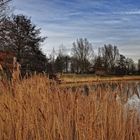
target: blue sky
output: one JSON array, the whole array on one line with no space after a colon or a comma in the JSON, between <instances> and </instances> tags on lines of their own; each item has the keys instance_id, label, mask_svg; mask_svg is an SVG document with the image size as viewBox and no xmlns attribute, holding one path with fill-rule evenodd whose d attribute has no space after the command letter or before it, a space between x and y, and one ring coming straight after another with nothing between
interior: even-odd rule
<instances>
[{"instance_id":1,"label":"blue sky","mask_svg":"<svg viewBox=\"0 0 140 140\"><path fill-rule=\"evenodd\" d=\"M140 55L140 0L13 0L12 4L16 10L13 12L20 14L24 14L32 18L33 23L42 29L41 31L43 35L48 37L42 46L43 51L47 54L51 52L52 48L58 49L61 44L65 45L67 50L70 50L74 41L78 38L85 37L92 43L95 50L99 47L101 47L105 44L110 44L117 45L120 50L120 52L127 56L133 58L136 62Z\"/></svg>"}]
</instances>

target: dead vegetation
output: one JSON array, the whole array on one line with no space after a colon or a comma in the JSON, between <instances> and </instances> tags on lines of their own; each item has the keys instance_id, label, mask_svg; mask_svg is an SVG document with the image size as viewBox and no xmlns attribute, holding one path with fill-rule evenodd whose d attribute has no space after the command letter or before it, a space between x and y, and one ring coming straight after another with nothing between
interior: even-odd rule
<instances>
[{"instance_id":1,"label":"dead vegetation","mask_svg":"<svg viewBox=\"0 0 140 140\"><path fill-rule=\"evenodd\" d=\"M34 76L22 81L19 80L15 82L15 81L9 84L1 81L0 84L0 137L1 140L140 140L140 121L138 112L135 110L129 110L128 108L124 108L124 105L116 100L115 93L122 94L121 85L113 90L109 88L103 88L97 85L95 90L91 90L89 87L89 93L87 97L85 95L80 87L73 90L72 88L60 87L54 83L50 85L47 79L43 76Z\"/></svg>"}]
</instances>

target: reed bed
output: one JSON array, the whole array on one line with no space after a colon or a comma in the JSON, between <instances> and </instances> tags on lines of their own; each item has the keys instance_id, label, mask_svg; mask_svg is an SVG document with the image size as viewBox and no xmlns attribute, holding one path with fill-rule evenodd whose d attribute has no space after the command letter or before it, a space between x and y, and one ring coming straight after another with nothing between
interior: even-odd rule
<instances>
[{"instance_id":1,"label":"reed bed","mask_svg":"<svg viewBox=\"0 0 140 140\"><path fill-rule=\"evenodd\" d=\"M134 109L135 110L130 110L117 100L116 99L116 95L122 94L121 85L122 84L118 84L117 88L113 90L108 87L104 88L98 84L97 85L95 90L88 88L88 94L84 94L83 88L74 88L61 87L54 83L50 84L46 77L37 75L28 79L15 81L12 81L12 83L0 82L0 140L140 140L140 120L138 112Z\"/></svg>"}]
</instances>

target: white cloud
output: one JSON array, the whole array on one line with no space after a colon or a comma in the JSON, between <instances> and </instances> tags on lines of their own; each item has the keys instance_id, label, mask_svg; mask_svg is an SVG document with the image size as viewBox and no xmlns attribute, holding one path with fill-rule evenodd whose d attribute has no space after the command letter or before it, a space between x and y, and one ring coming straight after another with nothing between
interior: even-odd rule
<instances>
[{"instance_id":1,"label":"white cloud","mask_svg":"<svg viewBox=\"0 0 140 140\"><path fill-rule=\"evenodd\" d=\"M140 15L140 9L138 10L133 10L124 12L124 14L129 15Z\"/></svg>"},{"instance_id":2,"label":"white cloud","mask_svg":"<svg viewBox=\"0 0 140 140\"><path fill-rule=\"evenodd\" d=\"M83 37L87 37L91 41L92 41L94 46L100 46L110 43L115 44L126 50L126 53L132 52L131 56L132 55L136 58L138 58L138 55L134 55L136 53L140 50L140 43L139 39L140 35L140 27L139 29L140 21L140 10L138 5L134 5L126 0L121 1L119 0L114 1L104 0L87 0L85 3L85 0L72 0L70 1L62 0L14 0L14 4L16 8L15 13L22 13L32 17L33 22L42 28L42 36L48 36L48 38L43 46L43 50L47 51L52 49L52 46L56 48L61 44L67 45L69 49L72 45L72 42L76 40L76 38ZM127 48L134 48L131 50Z\"/></svg>"}]
</instances>

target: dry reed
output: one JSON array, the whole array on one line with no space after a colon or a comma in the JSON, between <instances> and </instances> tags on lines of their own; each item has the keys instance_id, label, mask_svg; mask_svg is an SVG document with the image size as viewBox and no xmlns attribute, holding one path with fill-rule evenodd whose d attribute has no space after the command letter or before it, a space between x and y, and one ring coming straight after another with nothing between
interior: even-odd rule
<instances>
[{"instance_id":1,"label":"dry reed","mask_svg":"<svg viewBox=\"0 0 140 140\"><path fill-rule=\"evenodd\" d=\"M109 86L103 87L99 85L95 86L95 90L89 89L89 95L87 96L83 94L83 88L75 88L75 91L71 88L61 87L54 83L50 85L46 77L44 76L35 75L35 76L29 78L22 81L16 81L9 85L2 82L0 82L0 140L140 140L140 122L138 112L134 110L130 110L124 107L124 105L116 100L115 95L118 94L118 95L124 90L120 90L121 86L119 83L114 91Z\"/></svg>"}]
</instances>

